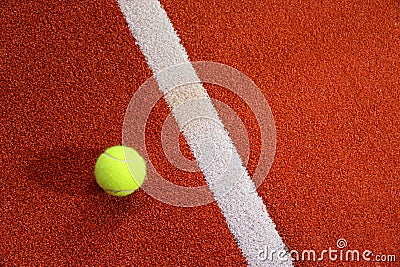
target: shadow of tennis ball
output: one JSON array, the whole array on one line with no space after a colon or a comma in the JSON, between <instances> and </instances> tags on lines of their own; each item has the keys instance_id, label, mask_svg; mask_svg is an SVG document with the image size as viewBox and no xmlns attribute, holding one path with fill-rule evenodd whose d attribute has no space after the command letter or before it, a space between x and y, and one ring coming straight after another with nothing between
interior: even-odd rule
<instances>
[{"instance_id":1,"label":"shadow of tennis ball","mask_svg":"<svg viewBox=\"0 0 400 267\"><path fill-rule=\"evenodd\" d=\"M47 191L53 191L59 194L75 195L95 193L97 190L95 182L93 179L93 167L99 153L101 153L101 149L94 149L83 147L60 147L55 149L50 149L42 151L29 161L25 167L27 178L35 183Z\"/></svg>"},{"instance_id":2,"label":"shadow of tennis ball","mask_svg":"<svg viewBox=\"0 0 400 267\"><path fill-rule=\"evenodd\" d=\"M140 205L140 203L136 203L133 198L117 198L107 195L97 184L94 177L94 165L98 156L104 151L101 147L94 149L86 147L60 147L53 149L48 149L40 152L30 159L24 167L25 171L24 175L31 186L31 190L35 190L35 195L44 201L39 202L44 204L35 207L42 210L43 214L50 212L54 209L63 216L63 219L58 221L51 234L61 242L68 242L68 247L85 249L88 243L98 242L102 238L112 234L121 224L124 218L130 214L135 207ZM97 234L101 232L101 237Z\"/></svg>"}]
</instances>

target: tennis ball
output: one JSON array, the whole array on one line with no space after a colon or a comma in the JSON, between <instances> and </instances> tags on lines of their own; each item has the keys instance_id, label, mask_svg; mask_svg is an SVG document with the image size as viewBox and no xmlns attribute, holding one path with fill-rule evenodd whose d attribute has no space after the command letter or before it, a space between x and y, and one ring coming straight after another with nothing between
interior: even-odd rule
<instances>
[{"instance_id":1,"label":"tennis ball","mask_svg":"<svg viewBox=\"0 0 400 267\"><path fill-rule=\"evenodd\" d=\"M139 188L142 184L146 175L146 164L143 158L132 148L124 146L115 146L107 149L104 153L99 156L95 165L95 174L96 180L100 187L110 194L116 196L127 196Z\"/></svg>"}]
</instances>

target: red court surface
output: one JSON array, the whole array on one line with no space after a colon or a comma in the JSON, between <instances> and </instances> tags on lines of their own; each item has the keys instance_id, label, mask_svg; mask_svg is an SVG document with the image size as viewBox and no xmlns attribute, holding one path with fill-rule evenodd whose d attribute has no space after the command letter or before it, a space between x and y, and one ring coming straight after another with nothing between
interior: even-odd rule
<instances>
[{"instance_id":1,"label":"red court surface","mask_svg":"<svg viewBox=\"0 0 400 267\"><path fill-rule=\"evenodd\" d=\"M96 184L93 173L96 158L108 147L121 143L122 125L126 108L135 91L152 75L143 56L135 43L117 3L111 0L91 1L3 1L0 5L1 44L0 49L0 122L1 146L0 266L246 266L246 261L228 228L216 203L193 208L176 207L161 203L140 190L125 198L108 197ZM255 0L231 1L223 0L181 1L161 0L162 4L176 29L191 60L215 61L234 67L248 76L257 84L271 108L275 120L277 136L276 154L271 170L257 191L264 201L282 239L291 251L337 249L337 240L346 239L348 250L371 250L376 255L395 255L397 262L357 261L294 261L295 266L399 266L400 250L400 2L395 0L379 1L319 1ZM169 111L165 103L161 101L149 119L146 140L149 152L167 180L188 181L165 160L160 149L160 128ZM234 101L232 96L216 87L207 87L211 96L231 106L251 129L254 122L244 106ZM183 153L190 154L181 138ZM251 160L248 169L255 168Z\"/></svg>"}]
</instances>

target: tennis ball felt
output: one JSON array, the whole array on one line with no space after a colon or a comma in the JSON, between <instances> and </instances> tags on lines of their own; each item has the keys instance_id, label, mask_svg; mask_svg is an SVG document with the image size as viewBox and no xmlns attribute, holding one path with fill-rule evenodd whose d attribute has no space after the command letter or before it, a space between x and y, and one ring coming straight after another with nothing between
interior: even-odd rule
<instances>
[{"instance_id":1,"label":"tennis ball felt","mask_svg":"<svg viewBox=\"0 0 400 267\"><path fill-rule=\"evenodd\" d=\"M99 156L95 165L95 174L96 180L100 187L110 194L116 196L125 196L130 194L140 187L142 184L146 175L146 164L144 159L132 148L124 146L115 146L107 149L104 153Z\"/></svg>"}]
</instances>

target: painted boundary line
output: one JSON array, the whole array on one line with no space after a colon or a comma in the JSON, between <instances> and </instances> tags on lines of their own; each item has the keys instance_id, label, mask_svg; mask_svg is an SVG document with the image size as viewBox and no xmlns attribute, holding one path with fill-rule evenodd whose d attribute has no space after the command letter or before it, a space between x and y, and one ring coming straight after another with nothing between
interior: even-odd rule
<instances>
[{"instance_id":1,"label":"painted boundary line","mask_svg":"<svg viewBox=\"0 0 400 267\"><path fill-rule=\"evenodd\" d=\"M265 247L275 251L283 251L285 246L266 210L264 203L255 190L255 186L241 160L239 155L221 121L206 91L202 85L194 69L191 65L187 54L167 15L158 0L118 0L119 5L125 17L130 29L158 83L159 87L192 151L209 187L213 194L227 222L229 228L250 266L293 266L291 261L279 261L276 257L271 261L259 261L258 256L261 249ZM213 155L210 155L211 147L216 148Z\"/></svg>"}]
</instances>

